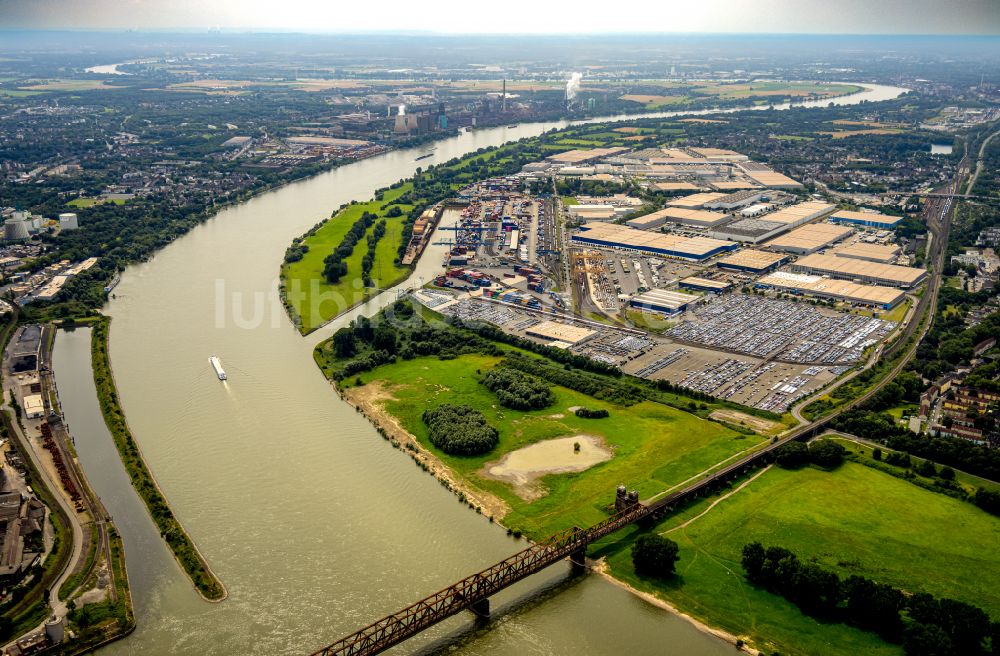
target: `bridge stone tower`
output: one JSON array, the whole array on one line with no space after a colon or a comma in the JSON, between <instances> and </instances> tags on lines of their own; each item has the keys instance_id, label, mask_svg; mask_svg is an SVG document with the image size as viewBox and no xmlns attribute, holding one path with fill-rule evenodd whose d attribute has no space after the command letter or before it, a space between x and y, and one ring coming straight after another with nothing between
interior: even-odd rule
<instances>
[{"instance_id":1,"label":"bridge stone tower","mask_svg":"<svg viewBox=\"0 0 1000 656\"><path fill-rule=\"evenodd\" d=\"M629 508L639 503L638 492L634 490L630 491L626 491L626 487L623 485L619 485L616 491L615 508L615 512L620 512Z\"/></svg>"}]
</instances>

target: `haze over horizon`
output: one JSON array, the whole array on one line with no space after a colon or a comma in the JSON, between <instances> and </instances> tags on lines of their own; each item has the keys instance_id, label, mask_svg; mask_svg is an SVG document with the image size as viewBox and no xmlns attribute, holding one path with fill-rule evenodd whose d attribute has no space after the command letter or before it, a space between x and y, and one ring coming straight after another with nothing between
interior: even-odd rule
<instances>
[{"instance_id":1,"label":"haze over horizon","mask_svg":"<svg viewBox=\"0 0 1000 656\"><path fill-rule=\"evenodd\" d=\"M84 29L193 30L206 29L323 32L381 32L582 34L617 33L895 34L1000 35L1000 0L965 0L943 3L932 0L886 0L874 7L864 0L825 2L821 0L778 0L770 1L710 0L677 6L647 1L636 2L626 11L578 6L571 11L562 6L511 0L492 13L474 11L460 0L437 0L416 6L397 0L386 0L373 9L370 5L344 5L303 0L285 0L278 14L269 0L220 0L208 3L191 0L133 0L124 4L115 0L0 0L0 27L18 29Z\"/></svg>"}]
</instances>

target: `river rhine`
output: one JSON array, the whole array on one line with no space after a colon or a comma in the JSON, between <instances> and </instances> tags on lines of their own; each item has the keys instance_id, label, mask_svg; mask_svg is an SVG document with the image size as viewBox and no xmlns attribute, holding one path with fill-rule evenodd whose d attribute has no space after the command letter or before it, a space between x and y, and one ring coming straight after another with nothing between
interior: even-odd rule
<instances>
[{"instance_id":1,"label":"river rhine","mask_svg":"<svg viewBox=\"0 0 1000 656\"><path fill-rule=\"evenodd\" d=\"M376 190L427 166L488 146L536 135L565 121L470 131L438 142L434 158L415 162L419 150L394 151L292 184L224 210L145 262L127 268L106 311L112 317L111 356L125 412L149 465L183 525L229 590L229 599L216 605L202 601L171 557L130 485L99 413L89 368L89 330L59 333L53 364L65 411L84 469L123 534L138 624L135 634L101 651L110 654L293 654L309 652L514 552L522 545L467 507L378 436L370 424L339 399L312 361L311 348L339 323L302 338L284 315L277 293L277 273L287 244L344 202L367 199ZM677 654L703 656L734 653L734 648L595 576L571 577L569 567L557 565L493 599L494 621L480 628L462 614L395 649L393 653L522 654ZM428 279L440 263L440 247L430 247L407 286ZM890 87L874 87L837 103L890 99L904 91ZM231 378L225 385L216 379L206 358L219 354ZM393 296L386 294L354 312L372 313Z\"/></svg>"}]
</instances>

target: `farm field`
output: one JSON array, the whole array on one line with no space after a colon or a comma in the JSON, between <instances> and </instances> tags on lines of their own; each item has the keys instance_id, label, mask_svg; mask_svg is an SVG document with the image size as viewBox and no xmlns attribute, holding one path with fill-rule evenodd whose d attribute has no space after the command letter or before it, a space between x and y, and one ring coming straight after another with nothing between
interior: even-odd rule
<instances>
[{"instance_id":1,"label":"farm field","mask_svg":"<svg viewBox=\"0 0 1000 656\"><path fill-rule=\"evenodd\" d=\"M299 328L304 333L308 333L355 304L373 296L376 292L361 286L362 260L368 250L364 237L357 243L351 256L347 258L348 272L337 284L329 284L323 276L324 258L335 250L356 220L366 211L383 215L382 206L409 190L410 184L385 191L383 199L349 205L326 222L303 241L309 249L299 261L283 264L281 273L289 304L300 321ZM400 205L403 215L396 217L386 217L386 232L377 245L376 257L371 276L381 288L389 287L405 278L410 268L394 264L402 238L403 221L411 206ZM374 230L374 226L368 229L368 235Z\"/></svg>"},{"instance_id":2,"label":"farm field","mask_svg":"<svg viewBox=\"0 0 1000 656\"><path fill-rule=\"evenodd\" d=\"M19 88L31 91L83 91L116 89L125 88L119 86L109 85L100 80L53 79L48 80L33 80Z\"/></svg>"},{"instance_id":3,"label":"farm field","mask_svg":"<svg viewBox=\"0 0 1000 656\"><path fill-rule=\"evenodd\" d=\"M1000 520L967 503L923 488L858 463L848 462L832 473L809 467L795 472L773 467L701 516L717 498L702 500L654 529L680 543L677 580L661 585L635 575L627 547L638 533L637 529L622 533L593 555L606 555L613 575L642 590L655 593L678 608L723 629L745 637L767 653L823 655L902 654L902 648L882 642L877 636L840 624L824 623L804 615L791 602L746 583L739 560L743 545L753 541L782 546L845 577L855 573L911 591L958 599L980 606L995 618L1000 616L1000 569L996 552L981 546L1000 542Z\"/></svg>"},{"instance_id":4,"label":"farm field","mask_svg":"<svg viewBox=\"0 0 1000 656\"><path fill-rule=\"evenodd\" d=\"M353 380L340 383L349 398L372 397L428 450L473 486L493 494L512 508L503 523L536 539L570 526L586 526L604 519L619 483L637 489L641 498L647 498L672 487L730 457L765 442L765 437L738 433L718 423L648 400L629 407L601 401L566 388L553 387L557 402L551 407L533 411L518 411L500 407L495 395L478 382L478 372L484 372L500 361L496 356L464 355L454 359L421 358L384 365L362 375L364 386L356 387ZM579 473L551 474L536 481L543 493L532 501L521 497L510 484L486 477L483 466L501 459L505 454L541 440L591 435L614 453L612 459ZM488 454L475 457L449 456L431 445L421 416L424 411L444 403L467 404L482 412L489 423L500 431L500 444ZM568 409L580 406L608 410L610 417L603 419L582 419Z\"/></svg>"}]
</instances>

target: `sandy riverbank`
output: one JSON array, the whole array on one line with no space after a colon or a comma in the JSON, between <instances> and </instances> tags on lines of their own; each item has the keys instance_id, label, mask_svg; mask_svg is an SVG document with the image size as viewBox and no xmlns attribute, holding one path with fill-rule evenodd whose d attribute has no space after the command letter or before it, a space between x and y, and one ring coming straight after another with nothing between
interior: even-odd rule
<instances>
[{"instance_id":1,"label":"sandy riverbank","mask_svg":"<svg viewBox=\"0 0 1000 656\"><path fill-rule=\"evenodd\" d=\"M761 656L761 652L745 644L746 640L724 630L712 627L694 617L683 612L668 602L652 594L641 591L616 578L611 574L606 562L602 559L597 561L591 566L591 570L598 574L611 583L642 599L648 603L671 613L683 619L702 632L716 637L732 644L742 651L757 656Z\"/></svg>"}]
</instances>

